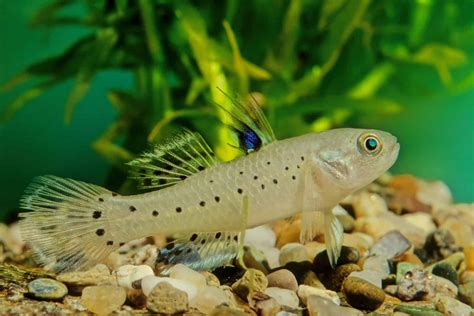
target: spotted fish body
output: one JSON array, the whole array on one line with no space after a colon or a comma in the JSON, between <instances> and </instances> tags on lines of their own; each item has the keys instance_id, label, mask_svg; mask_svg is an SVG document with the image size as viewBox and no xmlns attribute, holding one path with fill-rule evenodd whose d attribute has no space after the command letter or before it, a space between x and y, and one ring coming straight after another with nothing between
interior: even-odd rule
<instances>
[{"instance_id":1,"label":"spotted fish body","mask_svg":"<svg viewBox=\"0 0 474 316\"><path fill-rule=\"evenodd\" d=\"M344 197L374 180L391 166L396 159L399 147L394 137L387 133L373 130L339 129L318 134L314 133L279 141L273 141L253 152L226 163L218 163L203 156L193 165L187 164L194 172L187 177L159 190L132 196L121 196L100 187L72 180L53 177L40 177L31 184L22 200L22 207L35 212L22 213L21 229L24 237L34 248L37 260L46 265L51 264L52 269L60 271L84 268L104 259L113 251L130 240L161 233L182 236L161 251L159 257L165 264L182 262L196 268L211 268L223 264L236 255L236 242L242 229L256 226L293 215L301 211L305 214L325 214L326 242L332 254L332 261L336 260L341 246L342 228L330 211ZM148 156L147 160L138 160L136 166L146 165L136 175L151 178L145 182L150 188L154 182L160 186L164 179L175 179L169 175L178 174L183 168L177 162L188 163L174 153L173 160L165 160L172 168L152 165L152 156ZM376 154L365 152L364 142L367 137L375 138L383 148ZM318 224L317 217L308 216L302 234L311 239L315 233L311 230ZM154 178L160 171L167 171L166 177ZM185 154L198 151L196 146ZM199 148L206 147L198 140Z\"/></svg>"}]
</instances>

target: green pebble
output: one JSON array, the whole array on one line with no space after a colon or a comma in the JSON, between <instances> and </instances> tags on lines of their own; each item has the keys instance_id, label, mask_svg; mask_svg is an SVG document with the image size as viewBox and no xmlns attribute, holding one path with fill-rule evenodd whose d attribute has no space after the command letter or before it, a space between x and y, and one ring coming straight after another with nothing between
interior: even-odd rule
<instances>
[{"instance_id":1,"label":"green pebble","mask_svg":"<svg viewBox=\"0 0 474 316\"><path fill-rule=\"evenodd\" d=\"M459 280L456 269L452 267L449 263L445 262L440 262L442 263L435 264L432 269L432 274L442 277L450 281L457 286L459 285Z\"/></svg>"},{"instance_id":2,"label":"green pebble","mask_svg":"<svg viewBox=\"0 0 474 316\"><path fill-rule=\"evenodd\" d=\"M443 314L433 309L425 307L418 306L404 305L399 305L394 308L394 312L402 312L408 314L412 316L443 316Z\"/></svg>"},{"instance_id":3,"label":"green pebble","mask_svg":"<svg viewBox=\"0 0 474 316\"><path fill-rule=\"evenodd\" d=\"M39 278L32 281L28 284L28 294L32 297L37 299L46 300L60 300L68 294L68 290L66 286L62 283L52 279L43 278Z\"/></svg>"},{"instance_id":4,"label":"green pebble","mask_svg":"<svg viewBox=\"0 0 474 316\"><path fill-rule=\"evenodd\" d=\"M398 284L403 277L404 277L405 273L414 269L418 267L408 262L400 262L397 264L396 279L396 283Z\"/></svg>"}]
</instances>

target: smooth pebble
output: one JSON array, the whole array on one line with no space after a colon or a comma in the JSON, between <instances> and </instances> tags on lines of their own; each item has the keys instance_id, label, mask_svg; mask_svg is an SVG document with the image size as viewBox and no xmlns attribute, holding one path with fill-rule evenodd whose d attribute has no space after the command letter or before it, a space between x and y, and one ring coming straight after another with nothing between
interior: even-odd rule
<instances>
[{"instance_id":1,"label":"smooth pebble","mask_svg":"<svg viewBox=\"0 0 474 316\"><path fill-rule=\"evenodd\" d=\"M436 301L436 307L437 311L441 312L447 316L466 316L470 315L473 311L470 306L459 301L454 298L445 296L437 296Z\"/></svg>"},{"instance_id":2,"label":"smooth pebble","mask_svg":"<svg viewBox=\"0 0 474 316\"><path fill-rule=\"evenodd\" d=\"M368 255L374 255L379 256L383 258L390 259L401 255L411 247L411 244L409 240L397 230L395 230L386 233L379 238L371 248Z\"/></svg>"},{"instance_id":3,"label":"smooth pebble","mask_svg":"<svg viewBox=\"0 0 474 316\"><path fill-rule=\"evenodd\" d=\"M197 295L193 299L189 301L189 305L197 309L201 312L205 314L210 314L214 308L220 305L225 305L227 306L231 305L230 300L226 294L222 289L216 287L206 286L204 287L200 287Z\"/></svg>"},{"instance_id":4,"label":"smooth pebble","mask_svg":"<svg viewBox=\"0 0 474 316\"><path fill-rule=\"evenodd\" d=\"M278 288L276 287L267 287L269 288L265 289L264 293L271 297L275 298L279 304L293 308L298 308L299 304L299 299L295 292L287 289Z\"/></svg>"},{"instance_id":5,"label":"smooth pebble","mask_svg":"<svg viewBox=\"0 0 474 316\"><path fill-rule=\"evenodd\" d=\"M297 294L298 296L305 305L307 305L308 298L311 296L318 296L329 300L333 303L337 305L341 304L340 303L340 299L337 293L333 291L317 288L311 286L305 285L300 285L298 288Z\"/></svg>"},{"instance_id":6,"label":"smooth pebble","mask_svg":"<svg viewBox=\"0 0 474 316\"><path fill-rule=\"evenodd\" d=\"M268 281L268 286L271 287L277 287L290 290L295 291L298 289L298 285L297 281L295 277L292 272L286 269L281 269L271 273L266 276Z\"/></svg>"},{"instance_id":7,"label":"smooth pebble","mask_svg":"<svg viewBox=\"0 0 474 316\"><path fill-rule=\"evenodd\" d=\"M251 245L260 250L263 248L271 248L275 246L276 242L276 234L269 225L263 225L248 229L247 229L245 233L245 238L244 245Z\"/></svg>"},{"instance_id":8,"label":"smooth pebble","mask_svg":"<svg viewBox=\"0 0 474 316\"><path fill-rule=\"evenodd\" d=\"M426 232L428 234L435 230L436 230L436 226L430 214L422 212L418 212L414 213L410 213L403 215L402 214L402 218L411 224L420 228Z\"/></svg>"},{"instance_id":9,"label":"smooth pebble","mask_svg":"<svg viewBox=\"0 0 474 316\"><path fill-rule=\"evenodd\" d=\"M193 270L183 264L177 264L170 269L170 278L181 280L192 283L193 284L197 287L202 287L207 285L206 277L200 273Z\"/></svg>"},{"instance_id":10,"label":"smooth pebble","mask_svg":"<svg viewBox=\"0 0 474 316\"><path fill-rule=\"evenodd\" d=\"M42 278L38 278L28 283L28 294L33 297L37 299L50 300L59 300L63 298L68 294L68 290L66 286L62 283L52 279Z\"/></svg>"},{"instance_id":11,"label":"smooth pebble","mask_svg":"<svg viewBox=\"0 0 474 316\"><path fill-rule=\"evenodd\" d=\"M118 268L113 274L116 276L118 285L129 289L133 289L132 283L136 281L141 279L145 277L145 276L154 275L154 271L150 266L146 265L141 265L137 266L133 265L125 265Z\"/></svg>"},{"instance_id":12,"label":"smooth pebble","mask_svg":"<svg viewBox=\"0 0 474 316\"><path fill-rule=\"evenodd\" d=\"M386 274L379 271L371 270L365 270L361 271L355 271L350 274L349 277L356 277L360 279L364 280L378 287L378 288L382 288L382 279L383 279L387 276Z\"/></svg>"},{"instance_id":13,"label":"smooth pebble","mask_svg":"<svg viewBox=\"0 0 474 316\"><path fill-rule=\"evenodd\" d=\"M285 245L280 249L279 261L281 266L283 266L289 262L297 262L308 261L309 257L305 247L302 244L298 243L289 243Z\"/></svg>"},{"instance_id":14,"label":"smooth pebble","mask_svg":"<svg viewBox=\"0 0 474 316\"><path fill-rule=\"evenodd\" d=\"M354 211L356 218L365 217L373 217L378 215L382 213L388 212L388 208L386 203L384 199L380 195L364 191L354 196L353 205Z\"/></svg>"},{"instance_id":15,"label":"smooth pebble","mask_svg":"<svg viewBox=\"0 0 474 316\"><path fill-rule=\"evenodd\" d=\"M126 292L124 288L118 286L112 285L100 285L98 286L89 286L84 288L82 292L81 301L84 306L90 311L97 314L101 314L105 315L111 313L116 310L120 308L124 303L126 299Z\"/></svg>"},{"instance_id":16,"label":"smooth pebble","mask_svg":"<svg viewBox=\"0 0 474 316\"><path fill-rule=\"evenodd\" d=\"M307 304L308 312L310 316L342 316L340 315L349 316L360 316L364 315L362 312L352 308L339 306L335 304L330 300L326 298L314 295L311 295L308 299Z\"/></svg>"},{"instance_id":17,"label":"smooth pebble","mask_svg":"<svg viewBox=\"0 0 474 316\"><path fill-rule=\"evenodd\" d=\"M376 286L364 280L354 277L349 277L344 280L343 286L343 292L346 298L348 303L352 306L358 309L372 311L376 309L384 302L385 298L385 294L383 290Z\"/></svg>"}]
</instances>

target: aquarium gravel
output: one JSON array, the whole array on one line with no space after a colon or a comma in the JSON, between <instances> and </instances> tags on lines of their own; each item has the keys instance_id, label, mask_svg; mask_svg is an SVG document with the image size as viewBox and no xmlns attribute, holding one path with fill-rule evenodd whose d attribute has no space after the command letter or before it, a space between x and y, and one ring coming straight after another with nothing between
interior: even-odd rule
<instances>
[{"instance_id":1,"label":"aquarium gravel","mask_svg":"<svg viewBox=\"0 0 474 316\"><path fill-rule=\"evenodd\" d=\"M397 312L428 315L471 315L474 302L474 204L454 204L449 188L440 181L427 181L407 175L391 176L387 174L368 186L346 198L334 212L344 225L344 240L340 258L333 269L329 263L324 244L324 234L318 232L314 240L303 245L299 243L301 215L247 230L243 263L236 262L212 271L195 271L181 264L171 267L168 276L159 275L156 264L157 250L166 244L165 236L159 235L128 243L108 257L104 264L100 264L89 270L55 274L39 269L31 260L31 250L20 238L17 224L0 225L0 314L43 314L47 313L74 314L80 312L131 314L159 313L197 315L274 315L280 312L298 315L361 315L368 312L374 315L385 315ZM64 297L64 285L69 291Z\"/></svg>"}]
</instances>

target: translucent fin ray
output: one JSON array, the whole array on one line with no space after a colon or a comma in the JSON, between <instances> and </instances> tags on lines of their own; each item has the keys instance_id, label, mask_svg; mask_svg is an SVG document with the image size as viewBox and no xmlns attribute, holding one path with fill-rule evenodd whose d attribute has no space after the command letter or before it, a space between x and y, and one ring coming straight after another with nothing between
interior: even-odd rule
<instances>
[{"instance_id":1,"label":"translucent fin ray","mask_svg":"<svg viewBox=\"0 0 474 316\"><path fill-rule=\"evenodd\" d=\"M343 227L339 221L331 211L325 211L325 237L326 249L331 267L334 268L340 255L341 250L343 241Z\"/></svg>"},{"instance_id":2,"label":"translucent fin ray","mask_svg":"<svg viewBox=\"0 0 474 316\"><path fill-rule=\"evenodd\" d=\"M157 259L157 267L160 267L162 274L167 274L169 267L176 264L181 263L186 265L195 270L212 270L228 263L237 256L238 250L238 240L239 232L230 231L228 232L196 233L184 235L178 238L164 247L160 249Z\"/></svg>"},{"instance_id":3,"label":"translucent fin ray","mask_svg":"<svg viewBox=\"0 0 474 316\"><path fill-rule=\"evenodd\" d=\"M152 151L143 154L138 158L128 163L131 168L130 173L132 178L138 180L140 189L159 189L173 185L200 171L218 164L218 161L212 150L199 133L194 133L187 130L164 143L156 145Z\"/></svg>"},{"instance_id":4,"label":"translucent fin ray","mask_svg":"<svg viewBox=\"0 0 474 316\"><path fill-rule=\"evenodd\" d=\"M311 242L317 234L324 233L324 213L317 211L312 212L303 212L302 214L300 234L300 242L302 243Z\"/></svg>"},{"instance_id":5,"label":"translucent fin ray","mask_svg":"<svg viewBox=\"0 0 474 316\"><path fill-rule=\"evenodd\" d=\"M35 178L25 191L25 195L21 199L20 204L21 208L32 212L20 213L20 227L22 238L30 244L33 250L33 256L36 261L54 271L59 272L87 268L104 259L118 247L106 244L110 233L111 213L106 199L112 199L112 192L97 186L69 179L65 179L53 176L43 176ZM97 230L104 233L98 236Z\"/></svg>"},{"instance_id":6,"label":"translucent fin ray","mask_svg":"<svg viewBox=\"0 0 474 316\"><path fill-rule=\"evenodd\" d=\"M236 133L239 141L239 148L247 154L251 152L259 150L262 147L276 140L274 133L266 117L254 98L252 98L252 101L242 103L237 99L220 90L225 95L232 101L231 105L227 107L218 104L219 107L228 114L231 123L227 125Z\"/></svg>"}]
</instances>

